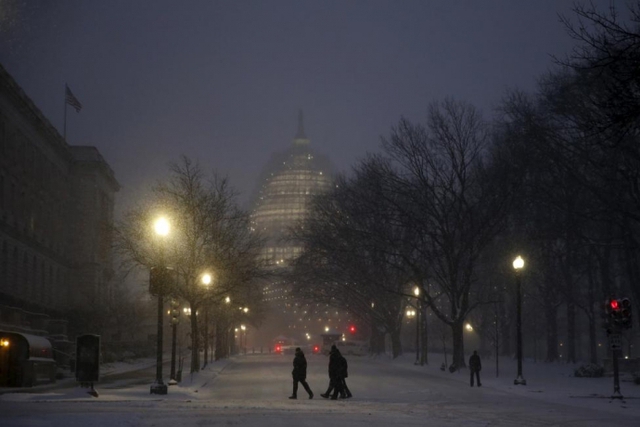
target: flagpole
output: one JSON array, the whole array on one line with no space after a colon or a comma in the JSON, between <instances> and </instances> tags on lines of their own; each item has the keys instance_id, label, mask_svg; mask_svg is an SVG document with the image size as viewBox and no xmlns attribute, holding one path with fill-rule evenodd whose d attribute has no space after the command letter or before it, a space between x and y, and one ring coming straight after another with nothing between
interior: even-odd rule
<instances>
[{"instance_id":1,"label":"flagpole","mask_svg":"<svg viewBox=\"0 0 640 427\"><path fill-rule=\"evenodd\" d=\"M63 133L63 137L66 143L66 135L67 115L67 103L66 94L67 86L65 83L65 87L64 106L64 118Z\"/></svg>"}]
</instances>

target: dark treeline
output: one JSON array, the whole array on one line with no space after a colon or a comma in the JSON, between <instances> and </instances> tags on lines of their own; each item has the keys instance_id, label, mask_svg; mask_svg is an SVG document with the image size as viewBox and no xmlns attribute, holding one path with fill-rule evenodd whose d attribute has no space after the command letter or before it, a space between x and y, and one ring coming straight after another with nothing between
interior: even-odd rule
<instances>
[{"instance_id":1,"label":"dark treeline","mask_svg":"<svg viewBox=\"0 0 640 427\"><path fill-rule=\"evenodd\" d=\"M606 348L599 322L604 299L612 295L629 297L640 302L639 238L640 204L640 120L640 2L630 9L630 22L620 22L614 10L603 12L588 6L576 6L573 16L562 19L569 33L576 41L575 49L564 58L556 59L556 70L540 78L536 93L510 92L503 99L495 119L486 121L474 106L452 99L431 103L424 125L402 119L383 140L381 152L358 162L349 174L338 178L332 193L315 198L309 218L293 231L296 239L302 240L306 249L293 268L298 297L346 309L371 327L372 351L382 351L386 334L390 335L394 357L401 353L400 333L405 307L416 298L411 289L419 287L419 300L432 319L448 328L443 335L452 341L454 365L464 366L463 322L472 321L486 351L499 340L501 354L512 355L515 350L515 277L511 262L519 254L526 262L523 272L525 355L552 361L598 361L598 342Z\"/></svg>"}]
</instances>

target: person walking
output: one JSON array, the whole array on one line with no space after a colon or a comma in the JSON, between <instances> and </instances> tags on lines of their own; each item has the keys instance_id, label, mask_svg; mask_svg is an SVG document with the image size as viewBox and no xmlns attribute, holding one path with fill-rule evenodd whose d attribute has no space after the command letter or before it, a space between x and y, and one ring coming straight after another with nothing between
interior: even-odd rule
<instances>
[{"instance_id":1,"label":"person walking","mask_svg":"<svg viewBox=\"0 0 640 427\"><path fill-rule=\"evenodd\" d=\"M481 362L480 357L477 353L475 350L469 360L470 378L470 386L473 387L474 385L474 373L476 378L478 387L482 386L481 385L480 378L479 374L481 370Z\"/></svg>"},{"instance_id":2,"label":"person walking","mask_svg":"<svg viewBox=\"0 0 640 427\"><path fill-rule=\"evenodd\" d=\"M306 381L307 362L303 352L298 346L295 350L295 354L293 362L293 369L292 373L293 381L293 392L289 399L297 399L298 383L301 383L304 388L307 392L309 396L309 399L312 399L314 395Z\"/></svg>"},{"instance_id":3,"label":"person walking","mask_svg":"<svg viewBox=\"0 0 640 427\"><path fill-rule=\"evenodd\" d=\"M340 370L340 375L342 383L342 387L341 398L351 398L352 394L349 389L346 383L346 379L348 376L348 364L346 358L340 354L341 359Z\"/></svg>"},{"instance_id":4,"label":"person walking","mask_svg":"<svg viewBox=\"0 0 640 427\"><path fill-rule=\"evenodd\" d=\"M340 373L343 371L341 359L344 359L335 345L332 345L329 356L330 356L328 370L330 381L327 391L320 395L324 398L330 398L334 400L337 399L338 394L344 395L343 382ZM335 393L331 396L332 391Z\"/></svg>"}]
</instances>

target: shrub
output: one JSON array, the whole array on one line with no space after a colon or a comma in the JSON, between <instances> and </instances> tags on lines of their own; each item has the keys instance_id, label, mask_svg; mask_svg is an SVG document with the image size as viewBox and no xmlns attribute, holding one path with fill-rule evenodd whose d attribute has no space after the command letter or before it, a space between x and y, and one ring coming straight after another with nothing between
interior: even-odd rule
<instances>
[{"instance_id":1,"label":"shrub","mask_svg":"<svg viewBox=\"0 0 640 427\"><path fill-rule=\"evenodd\" d=\"M588 364L580 367L575 370L574 375L576 377L588 377L595 378L602 377L604 373L604 368L596 364Z\"/></svg>"}]
</instances>

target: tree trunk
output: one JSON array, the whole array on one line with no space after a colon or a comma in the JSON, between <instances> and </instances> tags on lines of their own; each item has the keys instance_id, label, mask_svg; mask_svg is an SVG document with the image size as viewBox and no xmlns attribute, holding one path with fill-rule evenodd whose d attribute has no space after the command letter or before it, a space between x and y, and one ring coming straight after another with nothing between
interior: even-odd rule
<instances>
[{"instance_id":1,"label":"tree trunk","mask_svg":"<svg viewBox=\"0 0 640 427\"><path fill-rule=\"evenodd\" d=\"M420 348L420 361L421 365L428 364L428 334L427 325L428 327L427 320L427 309L423 308L421 311L421 325Z\"/></svg>"},{"instance_id":2,"label":"tree trunk","mask_svg":"<svg viewBox=\"0 0 640 427\"><path fill-rule=\"evenodd\" d=\"M569 301L567 305L567 356L566 363L576 363L576 309L575 305L573 301Z\"/></svg>"},{"instance_id":3,"label":"tree trunk","mask_svg":"<svg viewBox=\"0 0 640 427\"><path fill-rule=\"evenodd\" d=\"M457 318L451 326L452 332L453 350L452 361L453 365L458 369L466 367L464 353L463 330L463 320Z\"/></svg>"},{"instance_id":4,"label":"tree trunk","mask_svg":"<svg viewBox=\"0 0 640 427\"><path fill-rule=\"evenodd\" d=\"M505 356L511 356L512 352L512 347L511 349L512 342L511 337L512 339L511 330L512 322L508 321L508 317L506 312L505 303L500 303L498 310L499 324L500 330L499 334L501 343L500 344L500 355ZM514 303L509 305L514 306ZM511 319L515 317L516 316L512 316Z\"/></svg>"},{"instance_id":5,"label":"tree trunk","mask_svg":"<svg viewBox=\"0 0 640 427\"><path fill-rule=\"evenodd\" d=\"M223 338L224 334L224 330L221 326L222 322L218 320L215 325L215 361L217 361L224 357L225 357L224 345Z\"/></svg>"},{"instance_id":6,"label":"tree trunk","mask_svg":"<svg viewBox=\"0 0 640 427\"><path fill-rule=\"evenodd\" d=\"M371 327L370 348L370 352L377 355L385 353L385 333L379 330L379 329L376 325L372 325Z\"/></svg>"},{"instance_id":7,"label":"tree trunk","mask_svg":"<svg viewBox=\"0 0 640 427\"><path fill-rule=\"evenodd\" d=\"M191 346L192 350L191 355L191 366L190 373L197 372L200 370L199 343L199 335L197 317L197 311L195 306L191 306L191 310L192 310L190 318L191 324Z\"/></svg>"},{"instance_id":8,"label":"tree trunk","mask_svg":"<svg viewBox=\"0 0 640 427\"><path fill-rule=\"evenodd\" d=\"M391 331L390 335L392 346L392 354L393 360L402 354L402 349L400 337L400 330L401 329L397 328L395 330Z\"/></svg>"},{"instance_id":9,"label":"tree trunk","mask_svg":"<svg viewBox=\"0 0 640 427\"><path fill-rule=\"evenodd\" d=\"M596 313L593 311L596 304L595 291L595 281L593 271L593 263L589 263L587 270L588 278L588 294L587 292L588 300L587 314L588 320L589 344L589 355L590 363L597 364L596 322Z\"/></svg>"},{"instance_id":10,"label":"tree trunk","mask_svg":"<svg viewBox=\"0 0 640 427\"><path fill-rule=\"evenodd\" d=\"M546 321L547 345L547 353L546 362L553 362L558 360L557 339L557 308L551 304L546 304L545 317Z\"/></svg>"},{"instance_id":11,"label":"tree trunk","mask_svg":"<svg viewBox=\"0 0 640 427\"><path fill-rule=\"evenodd\" d=\"M628 232L625 238L625 246L624 255L625 257L628 280L631 285L630 288L632 294L631 297L632 301L640 301L640 286L638 285L640 278L640 269L638 265L638 250L637 245L632 236ZM621 297L626 297L626 295L621 295Z\"/></svg>"}]
</instances>

